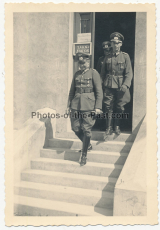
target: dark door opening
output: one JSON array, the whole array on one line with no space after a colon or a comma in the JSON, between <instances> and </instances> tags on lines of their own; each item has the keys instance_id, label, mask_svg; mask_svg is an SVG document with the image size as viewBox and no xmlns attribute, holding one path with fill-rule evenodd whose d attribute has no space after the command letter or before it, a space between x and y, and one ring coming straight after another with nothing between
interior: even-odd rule
<instances>
[{"instance_id":1,"label":"dark door opening","mask_svg":"<svg viewBox=\"0 0 160 230\"><path fill-rule=\"evenodd\" d=\"M109 13L103 12L99 12L101 13L95 13L95 39L94 60L94 67L95 69L99 58L99 57L103 56L102 42L105 41L109 41L110 39L110 34L114 32L120 32L124 37L124 41L121 50L129 54L131 61L133 71L134 69L134 60L135 38L135 25L136 13L132 12L113 12ZM129 113L129 118L127 119L122 120L121 125L121 130L125 132L131 132L132 130L132 121L133 89L133 80L130 89L131 96L131 100L125 107L125 113ZM101 125L101 127L105 125L105 120L100 120L102 121L96 121L95 126L94 124L93 130L99 130Z\"/></svg>"}]
</instances>

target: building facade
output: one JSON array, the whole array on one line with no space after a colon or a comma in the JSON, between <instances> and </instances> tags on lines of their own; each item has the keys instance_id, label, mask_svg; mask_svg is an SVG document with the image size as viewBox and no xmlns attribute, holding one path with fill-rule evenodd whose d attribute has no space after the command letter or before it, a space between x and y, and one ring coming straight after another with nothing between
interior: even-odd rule
<instances>
[{"instance_id":1,"label":"building facade","mask_svg":"<svg viewBox=\"0 0 160 230\"><path fill-rule=\"evenodd\" d=\"M85 12L68 13L55 12L53 13L14 13L13 19L14 31L14 129L19 129L32 113L40 109L47 107L56 110L57 114L64 115L67 105L68 94L73 76L78 68L77 61L75 57L75 53L84 49L91 54L91 67L95 69L99 57L103 55L103 51L101 45L103 41L108 40L111 33L116 31L124 34L124 43L121 50L128 53L131 59L134 76L130 90L132 97L131 102L126 105L126 112L129 113L129 119L123 125L123 131L129 132L133 132L143 118L146 112L146 12L126 12L121 13L113 12ZM66 135L72 135L70 124L70 120L63 117L56 119L56 133L57 137L63 137Z\"/></svg>"}]
</instances>

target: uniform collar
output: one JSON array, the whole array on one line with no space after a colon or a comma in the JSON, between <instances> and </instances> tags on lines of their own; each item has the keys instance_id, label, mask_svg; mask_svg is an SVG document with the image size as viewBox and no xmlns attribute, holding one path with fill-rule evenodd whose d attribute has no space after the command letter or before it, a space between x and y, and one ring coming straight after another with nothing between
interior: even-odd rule
<instances>
[{"instance_id":1,"label":"uniform collar","mask_svg":"<svg viewBox=\"0 0 160 230\"><path fill-rule=\"evenodd\" d=\"M118 56L120 53L120 51L118 52L113 53L113 56Z\"/></svg>"},{"instance_id":2,"label":"uniform collar","mask_svg":"<svg viewBox=\"0 0 160 230\"><path fill-rule=\"evenodd\" d=\"M83 71L82 72L83 75L85 73L90 69L88 68Z\"/></svg>"}]
</instances>

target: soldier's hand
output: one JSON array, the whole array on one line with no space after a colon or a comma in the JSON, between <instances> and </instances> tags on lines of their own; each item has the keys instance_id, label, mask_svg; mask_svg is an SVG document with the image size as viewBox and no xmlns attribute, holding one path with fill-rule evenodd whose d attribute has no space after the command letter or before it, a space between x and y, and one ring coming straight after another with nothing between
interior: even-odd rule
<instances>
[{"instance_id":1,"label":"soldier's hand","mask_svg":"<svg viewBox=\"0 0 160 230\"><path fill-rule=\"evenodd\" d=\"M127 86L126 85L122 85L120 89L120 91L126 92L127 88Z\"/></svg>"},{"instance_id":2,"label":"soldier's hand","mask_svg":"<svg viewBox=\"0 0 160 230\"><path fill-rule=\"evenodd\" d=\"M71 111L70 107L68 107L65 112L67 114L69 114Z\"/></svg>"},{"instance_id":3,"label":"soldier's hand","mask_svg":"<svg viewBox=\"0 0 160 230\"><path fill-rule=\"evenodd\" d=\"M95 113L97 114L101 114L103 112L99 109L95 109Z\"/></svg>"}]
</instances>

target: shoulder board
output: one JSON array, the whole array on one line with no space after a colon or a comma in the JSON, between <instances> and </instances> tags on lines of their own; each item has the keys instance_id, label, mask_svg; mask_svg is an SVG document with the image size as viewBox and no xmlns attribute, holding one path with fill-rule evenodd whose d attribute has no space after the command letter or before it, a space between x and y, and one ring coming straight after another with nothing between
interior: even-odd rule
<instances>
[{"instance_id":1,"label":"shoulder board","mask_svg":"<svg viewBox=\"0 0 160 230\"><path fill-rule=\"evenodd\" d=\"M128 53L122 52L123 54L128 55Z\"/></svg>"},{"instance_id":2,"label":"shoulder board","mask_svg":"<svg viewBox=\"0 0 160 230\"><path fill-rule=\"evenodd\" d=\"M91 69L96 72L98 71L95 69Z\"/></svg>"}]
</instances>

